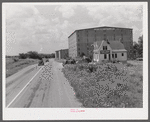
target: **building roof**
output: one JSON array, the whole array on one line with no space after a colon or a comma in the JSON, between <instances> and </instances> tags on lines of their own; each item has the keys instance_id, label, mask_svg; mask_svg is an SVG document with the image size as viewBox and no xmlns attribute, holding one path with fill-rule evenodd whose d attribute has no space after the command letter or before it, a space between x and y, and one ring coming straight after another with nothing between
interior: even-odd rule
<instances>
[{"instance_id":1,"label":"building roof","mask_svg":"<svg viewBox=\"0 0 150 122\"><path fill-rule=\"evenodd\" d=\"M124 45L119 41L109 41L109 44L113 51L114 50L120 50L125 49Z\"/></svg>"},{"instance_id":2,"label":"building roof","mask_svg":"<svg viewBox=\"0 0 150 122\"><path fill-rule=\"evenodd\" d=\"M126 50L123 44L124 43L122 43L119 41L107 41L107 43L108 43L112 50L117 51L121 50L124 51ZM101 41L98 41L94 42L94 50L96 50L103 44L101 43L105 40Z\"/></svg>"},{"instance_id":3,"label":"building roof","mask_svg":"<svg viewBox=\"0 0 150 122\"><path fill-rule=\"evenodd\" d=\"M117 50L112 50L112 52L126 52L128 51L124 49L121 49Z\"/></svg>"},{"instance_id":4,"label":"building roof","mask_svg":"<svg viewBox=\"0 0 150 122\"><path fill-rule=\"evenodd\" d=\"M127 29L132 30L132 28L128 28L116 27L103 26L99 27L89 28L83 29L79 29L74 31L68 38L72 35L77 31L86 30L96 29L101 28L108 28L121 29Z\"/></svg>"},{"instance_id":5,"label":"building roof","mask_svg":"<svg viewBox=\"0 0 150 122\"><path fill-rule=\"evenodd\" d=\"M94 48L97 49L99 48L102 42L103 41L97 41L95 42L94 43Z\"/></svg>"},{"instance_id":6,"label":"building roof","mask_svg":"<svg viewBox=\"0 0 150 122\"><path fill-rule=\"evenodd\" d=\"M67 50L69 49L59 49L61 50L56 50L55 52Z\"/></svg>"}]
</instances>

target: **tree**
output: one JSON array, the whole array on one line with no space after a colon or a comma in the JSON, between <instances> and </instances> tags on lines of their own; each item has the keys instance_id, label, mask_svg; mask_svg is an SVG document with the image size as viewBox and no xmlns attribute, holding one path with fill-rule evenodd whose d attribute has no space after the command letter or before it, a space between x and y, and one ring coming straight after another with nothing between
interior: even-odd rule
<instances>
[{"instance_id":1,"label":"tree","mask_svg":"<svg viewBox=\"0 0 150 122\"><path fill-rule=\"evenodd\" d=\"M143 35L139 37L138 42L139 47L138 51L139 57L143 57Z\"/></svg>"},{"instance_id":2,"label":"tree","mask_svg":"<svg viewBox=\"0 0 150 122\"><path fill-rule=\"evenodd\" d=\"M20 53L19 56L20 59L26 59L28 57L27 54L23 53Z\"/></svg>"},{"instance_id":3,"label":"tree","mask_svg":"<svg viewBox=\"0 0 150 122\"><path fill-rule=\"evenodd\" d=\"M50 54L50 58L55 58L55 53L51 53L53 54Z\"/></svg>"},{"instance_id":4,"label":"tree","mask_svg":"<svg viewBox=\"0 0 150 122\"><path fill-rule=\"evenodd\" d=\"M134 42L133 45L133 51L134 57L132 58L137 59L135 58L139 57L138 50L139 50L139 46L137 42Z\"/></svg>"},{"instance_id":5,"label":"tree","mask_svg":"<svg viewBox=\"0 0 150 122\"><path fill-rule=\"evenodd\" d=\"M143 35L138 38L138 43L139 45L143 45Z\"/></svg>"},{"instance_id":6,"label":"tree","mask_svg":"<svg viewBox=\"0 0 150 122\"><path fill-rule=\"evenodd\" d=\"M133 43L133 48L134 58L142 58L143 56L143 35L138 38L138 43L136 42Z\"/></svg>"},{"instance_id":7,"label":"tree","mask_svg":"<svg viewBox=\"0 0 150 122\"><path fill-rule=\"evenodd\" d=\"M40 55L35 51L30 51L26 54L28 54L29 58L36 59L41 59Z\"/></svg>"}]
</instances>

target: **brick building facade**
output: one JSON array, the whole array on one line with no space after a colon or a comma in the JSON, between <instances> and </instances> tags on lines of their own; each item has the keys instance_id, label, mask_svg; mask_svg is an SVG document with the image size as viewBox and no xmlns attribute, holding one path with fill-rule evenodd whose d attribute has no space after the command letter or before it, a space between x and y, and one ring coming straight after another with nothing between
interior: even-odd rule
<instances>
[{"instance_id":1,"label":"brick building facade","mask_svg":"<svg viewBox=\"0 0 150 122\"><path fill-rule=\"evenodd\" d=\"M105 27L90 28L86 29L76 30L68 37L69 57L73 57L72 58L79 56L83 53L88 57L93 57L93 51L94 47L92 46L94 42L99 41L105 40L112 41L121 41L124 45L124 46L127 51L128 58L129 60L132 56L133 40L132 28L125 28L111 27L103 26Z\"/></svg>"},{"instance_id":2,"label":"brick building facade","mask_svg":"<svg viewBox=\"0 0 150 122\"><path fill-rule=\"evenodd\" d=\"M69 56L68 51L68 49L63 49L55 51L55 58L58 59L65 59Z\"/></svg>"}]
</instances>

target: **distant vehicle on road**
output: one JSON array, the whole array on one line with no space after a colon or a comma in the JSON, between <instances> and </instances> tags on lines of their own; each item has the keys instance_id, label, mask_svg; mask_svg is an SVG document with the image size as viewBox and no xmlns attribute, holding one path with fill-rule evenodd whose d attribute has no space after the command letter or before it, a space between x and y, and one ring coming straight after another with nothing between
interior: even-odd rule
<instances>
[{"instance_id":1,"label":"distant vehicle on road","mask_svg":"<svg viewBox=\"0 0 150 122\"><path fill-rule=\"evenodd\" d=\"M44 65L44 61L42 60L40 60L38 64L38 66L40 66Z\"/></svg>"},{"instance_id":2,"label":"distant vehicle on road","mask_svg":"<svg viewBox=\"0 0 150 122\"><path fill-rule=\"evenodd\" d=\"M47 60L46 58L46 62L49 62L48 58Z\"/></svg>"}]
</instances>

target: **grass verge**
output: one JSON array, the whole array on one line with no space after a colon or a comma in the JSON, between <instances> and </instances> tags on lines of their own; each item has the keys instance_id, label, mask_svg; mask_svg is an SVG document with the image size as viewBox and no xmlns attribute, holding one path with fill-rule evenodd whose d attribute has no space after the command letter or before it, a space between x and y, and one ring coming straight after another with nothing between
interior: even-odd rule
<instances>
[{"instance_id":1,"label":"grass verge","mask_svg":"<svg viewBox=\"0 0 150 122\"><path fill-rule=\"evenodd\" d=\"M31 59L20 59L6 58L6 77L8 77L14 74L20 70L30 65L32 65L38 63L39 60Z\"/></svg>"}]
</instances>

